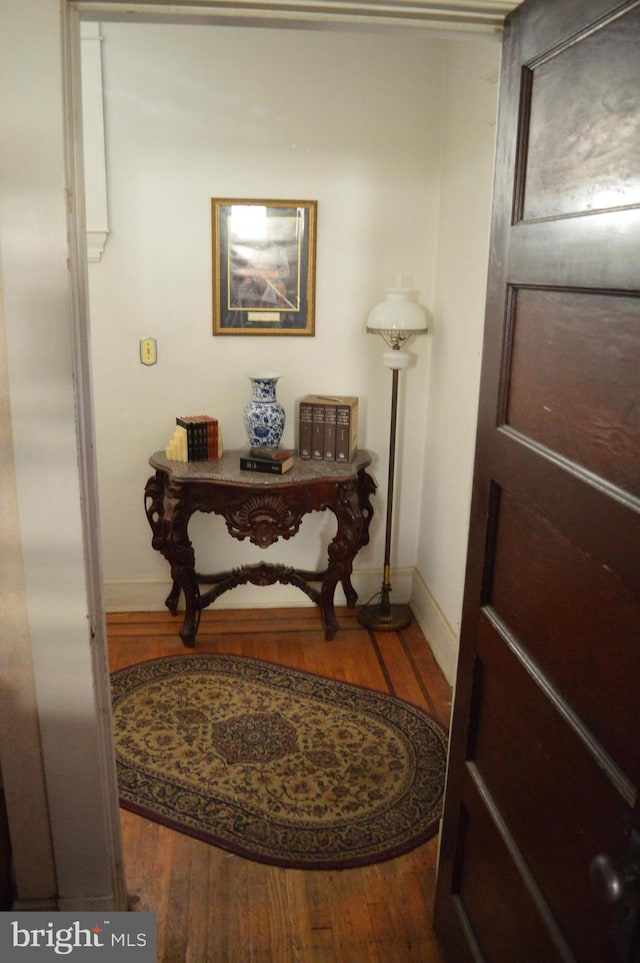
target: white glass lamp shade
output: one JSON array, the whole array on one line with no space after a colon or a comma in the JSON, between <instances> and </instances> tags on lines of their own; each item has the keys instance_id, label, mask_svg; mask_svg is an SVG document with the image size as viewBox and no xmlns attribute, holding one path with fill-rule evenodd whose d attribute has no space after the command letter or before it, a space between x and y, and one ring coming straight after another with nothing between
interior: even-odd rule
<instances>
[{"instance_id":1,"label":"white glass lamp shade","mask_svg":"<svg viewBox=\"0 0 640 963\"><path fill-rule=\"evenodd\" d=\"M367 322L367 332L381 335L391 347L399 348L407 342L412 336L428 333L430 316L427 310L417 302L417 290L405 287L386 288L386 295L385 300L374 307L370 313Z\"/></svg>"}]
</instances>

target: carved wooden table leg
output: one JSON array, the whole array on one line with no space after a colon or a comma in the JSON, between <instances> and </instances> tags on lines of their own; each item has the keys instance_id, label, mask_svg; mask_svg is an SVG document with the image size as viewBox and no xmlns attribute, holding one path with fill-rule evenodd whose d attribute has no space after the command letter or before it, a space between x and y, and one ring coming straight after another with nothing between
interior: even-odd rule
<instances>
[{"instance_id":1,"label":"carved wooden table leg","mask_svg":"<svg viewBox=\"0 0 640 963\"><path fill-rule=\"evenodd\" d=\"M323 581L319 601L326 638L331 640L340 626L335 615L334 600L335 589L339 581L343 587L348 607L353 608L357 601L357 594L351 583L353 561L358 551L368 540L368 529L372 511L368 498L375 485L365 472L361 472L357 480L339 485L337 501L328 506L337 518L337 531L328 549L329 562ZM369 488L368 481L373 488Z\"/></svg>"},{"instance_id":2,"label":"carved wooden table leg","mask_svg":"<svg viewBox=\"0 0 640 963\"><path fill-rule=\"evenodd\" d=\"M192 511L188 506L188 491L182 484L169 480L165 486L164 510L165 514L165 534L168 559L170 563L174 589L169 598L174 595L176 586L183 591L185 603L185 615L179 634L185 646L194 647L200 619L200 592L195 570L195 556L191 541L188 536L188 524Z\"/></svg>"},{"instance_id":3,"label":"carved wooden table leg","mask_svg":"<svg viewBox=\"0 0 640 963\"><path fill-rule=\"evenodd\" d=\"M152 547L163 555L171 566L171 561L167 544L164 504L165 488L167 477L165 472L157 471L147 482L144 495L145 505L145 512L152 531ZM164 603L174 617L177 613L180 591L180 583L174 579L171 590Z\"/></svg>"},{"instance_id":4,"label":"carved wooden table leg","mask_svg":"<svg viewBox=\"0 0 640 963\"><path fill-rule=\"evenodd\" d=\"M187 566L181 574L181 583L185 598L185 614L179 634L185 646L194 648L200 620L201 612L199 602L200 596L198 583L192 565L189 569Z\"/></svg>"},{"instance_id":5,"label":"carved wooden table leg","mask_svg":"<svg viewBox=\"0 0 640 963\"><path fill-rule=\"evenodd\" d=\"M147 483L145 490L145 504L147 517L153 533L152 544L168 561L171 569L172 587L165 604L173 616L177 613L180 592L184 592L185 604L185 616L179 634L185 646L194 647L200 618L199 587L195 572L195 556L187 531L190 514L186 506L186 490L183 486L174 482L164 473L158 471Z\"/></svg>"}]
</instances>

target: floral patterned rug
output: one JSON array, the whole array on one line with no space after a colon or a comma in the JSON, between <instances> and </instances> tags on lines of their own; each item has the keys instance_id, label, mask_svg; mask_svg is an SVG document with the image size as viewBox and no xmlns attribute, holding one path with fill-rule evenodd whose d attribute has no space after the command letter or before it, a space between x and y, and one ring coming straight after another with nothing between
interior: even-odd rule
<instances>
[{"instance_id":1,"label":"floral patterned rug","mask_svg":"<svg viewBox=\"0 0 640 963\"><path fill-rule=\"evenodd\" d=\"M348 868L381 861L405 852L430 838L438 830L445 774L447 734L436 720L421 709L385 694L246 657L210 654L188 654L151 660L112 673L112 695L120 800L123 807L251 859L282 866L315 869Z\"/></svg>"}]
</instances>

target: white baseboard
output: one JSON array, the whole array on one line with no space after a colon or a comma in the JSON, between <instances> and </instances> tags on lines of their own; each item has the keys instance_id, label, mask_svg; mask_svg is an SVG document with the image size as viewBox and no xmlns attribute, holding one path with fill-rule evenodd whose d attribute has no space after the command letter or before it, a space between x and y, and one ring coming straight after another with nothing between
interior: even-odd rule
<instances>
[{"instance_id":1,"label":"white baseboard","mask_svg":"<svg viewBox=\"0 0 640 963\"><path fill-rule=\"evenodd\" d=\"M459 641L418 572L411 567L392 571L392 603L410 603L412 610L433 651L435 657L449 683L454 684ZM171 587L170 580L163 578L127 578L123 579L105 579L103 589L105 612L162 611ZM309 606L313 604L303 592L291 586L277 584L269 587L246 585L224 594L215 604L220 607L229 609ZM366 603L379 592L382 581L382 570L354 570L351 583L358 594L359 603ZM339 585L334 598L337 605L344 605L346 600Z\"/></svg>"},{"instance_id":2,"label":"white baseboard","mask_svg":"<svg viewBox=\"0 0 640 963\"><path fill-rule=\"evenodd\" d=\"M28 899L16 899L11 907L13 912L94 912L102 914L118 911L126 911L128 906L118 906L116 898L113 894L100 896L68 898Z\"/></svg>"},{"instance_id":3,"label":"white baseboard","mask_svg":"<svg viewBox=\"0 0 640 963\"><path fill-rule=\"evenodd\" d=\"M106 612L162 611L171 587L170 581L165 578L105 578L103 585L103 603ZM314 604L303 592L291 586L277 584L267 587L248 585L238 587L220 597L215 604L222 608L272 608L284 606L308 606ZM382 581L382 570L353 570L352 582L360 603L364 604L379 591ZM393 571L393 602L409 602L412 592L413 568ZM339 585L335 594L335 605L344 605L346 600Z\"/></svg>"},{"instance_id":4,"label":"white baseboard","mask_svg":"<svg viewBox=\"0 0 640 963\"><path fill-rule=\"evenodd\" d=\"M59 899L58 904L58 909L62 912L92 912L108 914L110 912L125 911L129 908L126 906L118 906L116 898L113 894L100 896Z\"/></svg>"},{"instance_id":5,"label":"white baseboard","mask_svg":"<svg viewBox=\"0 0 640 963\"><path fill-rule=\"evenodd\" d=\"M449 684L454 685L458 657L459 641L457 637L419 573L414 569L411 596L411 606L413 613L430 645L435 658L443 672Z\"/></svg>"},{"instance_id":6,"label":"white baseboard","mask_svg":"<svg viewBox=\"0 0 640 963\"><path fill-rule=\"evenodd\" d=\"M106 578L103 583L103 604L106 612L161 611L171 588L171 581L165 578Z\"/></svg>"},{"instance_id":7,"label":"white baseboard","mask_svg":"<svg viewBox=\"0 0 640 963\"><path fill-rule=\"evenodd\" d=\"M59 908L57 899L53 897L44 899L15 899L10 910L14 912L56 912Z\"/></svg>"}]
</instances>

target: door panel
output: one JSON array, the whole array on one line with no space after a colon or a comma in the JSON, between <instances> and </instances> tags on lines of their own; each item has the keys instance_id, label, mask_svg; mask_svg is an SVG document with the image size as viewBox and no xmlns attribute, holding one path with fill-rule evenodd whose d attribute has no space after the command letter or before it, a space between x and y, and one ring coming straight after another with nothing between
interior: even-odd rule
<instances>
[{"instance_id":1,"label":"door panel","mask_svg":"<svg viewBox=\"0 0 640 963\"><path fill-rule=\"evenodd\" d=\"M558 959L594 963L637 963L640 957L639 899L628 889L611 905L596 897L590 874L596 856L606 853L614 870L626 868L639 821L637 790L640 783L640 350L640 59L640 3L609 0L526 0L507 22L503 58L486 325L467 576L436 903L436 927L451 962L544 963Z\"/></svg>"},{"instance_id":2,"label":"door panel","mask_svg":"<svg viewBox=\"0 0 640 963\"><path fill-rule=\"evenodd\" d=\"M636 786L640 782L637 747L628 738L637 728L640 670L640 646L637 641L640 622L640 599L619 578L573 544L546 519L506 493L500 500L500 510L495 545L490 603L494 612L557 694L579 717L595 739ZM617 635L607 646L600 643L609 637L613 612ZM591 684L594 677L601 683L597 686Z\"/></svg>"},{"instance_id":3,"label":"door panel","mask_svg":"<svg viewBox=\"0 0 640 963\"><path fill-rule=\"evenodd\" d=\"M539 963L560 963L574 959L547 908L541 904L527 868L517 857L517 850L501 823L493 818L489 808L491 801L484 797L471 769L465 791L467 802L460 815L460 844L466 857L460 863L453 906L466 946L447 956L452 961L467 959L470 948L479 959L507 961L523 960L522 947L527 946L527 959ZM509 902L495 898L495 892L509 892Z\"/></svg>"},{"instance_id":4,"label":"door panel","mask_svg":"<svg viewBox=\"0 0 640 963\"><path fill-rule=\"evenodd\" d=\"M483 665L481 704L477 719L473 760L485 787L535 880L538 891L578 959L607 961L610 947L607 934L608 914L603 906L595 905L589 889L589 864L595 853L616 851L618 827L626 818L629 803L619 791L617 772L589 741L589 734L574 720L567 724L567 705L553 693L542 689L537 667L526 660L526 654L490 612L481 627L478 655ZM509 767L509 779L505 779L505 759Z\"/></svg>"},{"instance_id":5,"label":"door panel","mask_svg":"<svg viewBox=\"0 0 640 963\"><path fill-rule=\"evenodd\" d=\"M512 293L510 319L510 359L506 389L508 393L505 423L528 438L640 497L640 398L638 394L638 371L640 367L640 346L636 335L640 326L640 298L616 294L519 288ZM614 382L610 376L612 370L616 373Z\"/></svg>"},{"instance_id":6,"label":"door panel","mask_svg":"<svg viewBox=\"0 0 640 963\"><path fill-rule=\"evenodd\" d=\"M522 193L524 201L521 216L523 220L584 213L640 203L640 183L636 177L640 161L640 119L633 96L637 84L638 62L637 37L640 27L640 8L609 20L606 30L595 30L576 44L570 39L528 67L523 108L529 113L527 163ZM616 48L615 72L611 70L611 44Z\"/></svg>"}]
</instances>

